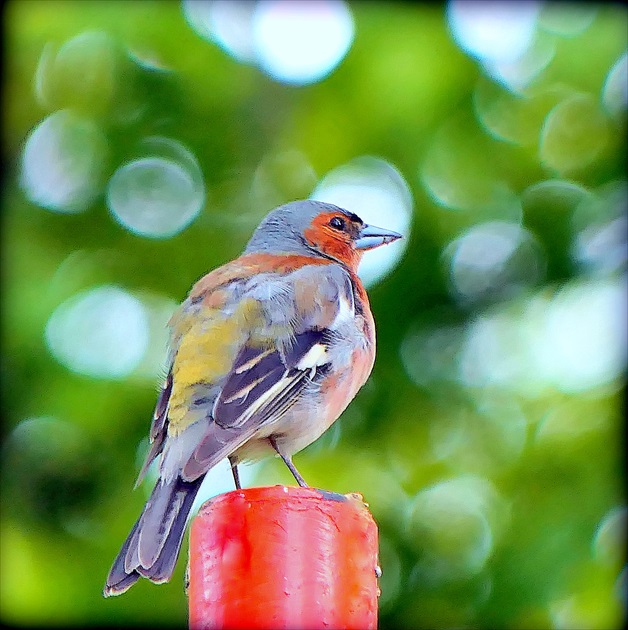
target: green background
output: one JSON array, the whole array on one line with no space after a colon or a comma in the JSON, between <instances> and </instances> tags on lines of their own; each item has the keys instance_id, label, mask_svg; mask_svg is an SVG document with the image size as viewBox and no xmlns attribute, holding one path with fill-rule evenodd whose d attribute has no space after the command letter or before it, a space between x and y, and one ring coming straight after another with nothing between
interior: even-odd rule
<instances>
[{"instance_id":1,"label":"green background","mask_svg":"<svg viewBox=\"0 0 628 630\"><path fill-rule=\"evenodd\" d=\"M100 592L111 563L145 499L151 483L132 493L160 379L151 362L121 377L89 375L69 368L52 353L45 332L55 309L81 292L111 284L158 306L160 326L199 276L239 254L261 216L277 204L309 196L318 178L359 156L375 156L396 166L414 198L406 251L397 266L368 290L378 328L378 356L371 379L333 429L294 459L309 484L340 492L362 492L380 526L382 563L380 626L395 628L620 628L625 611L625 504L623 434L625 339L614 322L624 320L625 274L625 227L626 103L610 110L604 96L608 74L626 49L626 10L620 5L595 5L591 21L579 32L558 35L540 21L536 33L555 48L551 63L517 96L484 73L480 62L461 49L452 36L445 5L351 2L356 36L346 56L326 79L304 86L284 85L198 36L186 22L179 2L49 2L21 1L4 5L2 276L2 378L3 398L1 612L3 623L26 625L184 625L187 617L182 558L170 584L159 587L144 581L119 598L104 600ZM186 229L169 238L144 238L114 220L102 193L114 170L133 157L138 141L154 134L178 140L197 157L208 195L202 212ZM81 212L53 212L29 200L20 181L24 143L36 124L61 108L96 125L108 144L96 194ZM493 220L522 225L534 244L485 290L464 297L451 282L454 240ZM94 31L102 38L85 54L47 69L41 58L82 33ZM578 324L559 357L530 355L572 320ZM255 484L291 483L290 474L273 459L255 469ZM620 349L610 369L582 378L579 349L588 345L590 362ZM611 224L614 236L585 257L576 255L583 236ZM306 158L312 176L306 177L284 155L291 150ZM580 324L588 308L598 316L594 331ZM163 357L163 333L149 337L154 352ZM250 186L264 164L265 194ZM444 186L449 205L434 195L434 177ZM463 276L477 288L482 273ZM475 378L464 372L471 355Z\"/></svg>"}]
</instances>

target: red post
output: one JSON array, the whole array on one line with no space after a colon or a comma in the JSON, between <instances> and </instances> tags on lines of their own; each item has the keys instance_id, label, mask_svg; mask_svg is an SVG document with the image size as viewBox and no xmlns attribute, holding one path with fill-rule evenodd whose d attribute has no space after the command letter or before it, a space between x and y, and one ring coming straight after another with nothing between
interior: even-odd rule
<instances>
[{"instance_id":1,"label":"red post","mask_svg":"<svg viewBox=\"0 0 628 630\"><path fill-rule=\"evenodd\" d=\"M379 592L377 581L378 544L376 524L359 495L341 495L311 488L274 486L237 490L217 497L205 503L192 523L190 536L189 597L190 626L192 630L215 629L300 629L330 628L375 629L377 625L377 600Z\"/></svg>"}]
</instances>

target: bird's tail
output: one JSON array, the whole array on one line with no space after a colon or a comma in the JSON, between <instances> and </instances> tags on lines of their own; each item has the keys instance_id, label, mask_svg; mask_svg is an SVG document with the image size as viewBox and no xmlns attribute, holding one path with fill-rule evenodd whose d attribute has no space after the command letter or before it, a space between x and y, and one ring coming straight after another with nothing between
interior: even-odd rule
<instances>
[{"instance_id":1,"label":"bird's tail","mask_svg":"<svg viewBox=\"0 0 628 630\"><path fill-rule=\"evenodd\" d=\"M127 590L142 576L156 583L167 582L172 575L181 546L188 516L203 478L187 482L178 477L169 482L158 481L141 515L133 527L114 562L107 578L103 593L105 597L121 594Z\"/></svg>"}]
</instances>

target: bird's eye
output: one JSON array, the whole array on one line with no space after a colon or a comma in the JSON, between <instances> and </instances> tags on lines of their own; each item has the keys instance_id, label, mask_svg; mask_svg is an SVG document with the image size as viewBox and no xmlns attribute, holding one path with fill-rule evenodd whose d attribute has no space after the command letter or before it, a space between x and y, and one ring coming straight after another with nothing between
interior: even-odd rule
<instances>
[{"instance_id":1,"label":"bird's eye","mask_svg":"<svg viewBox=\"0 0 628 630\"><path fill-rule=\"evenodd\" d=\"M335 216L330 220L329 225L335 229L340 230L344 230L346 224L344 219L340 217Z\"/></svg>"}]
</instances>

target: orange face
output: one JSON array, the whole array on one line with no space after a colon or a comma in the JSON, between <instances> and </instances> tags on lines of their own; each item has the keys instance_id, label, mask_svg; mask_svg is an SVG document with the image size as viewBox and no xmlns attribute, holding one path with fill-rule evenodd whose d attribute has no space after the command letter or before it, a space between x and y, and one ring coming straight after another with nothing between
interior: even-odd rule
<instances>
[{"instance_id":1,"label":"orange face","mask_svg":"<svg viewBox=\"0 0 628 630\"><path fill-rule=\"evenodd\" d=\"M320 252L345 264L352 269L357 269L363 252L355 248L354 243L359 236L363 223L356 215L349 215L338 212L329 212L317 215L304 233L306 240Z\"/></svg>"}]
</instances>

